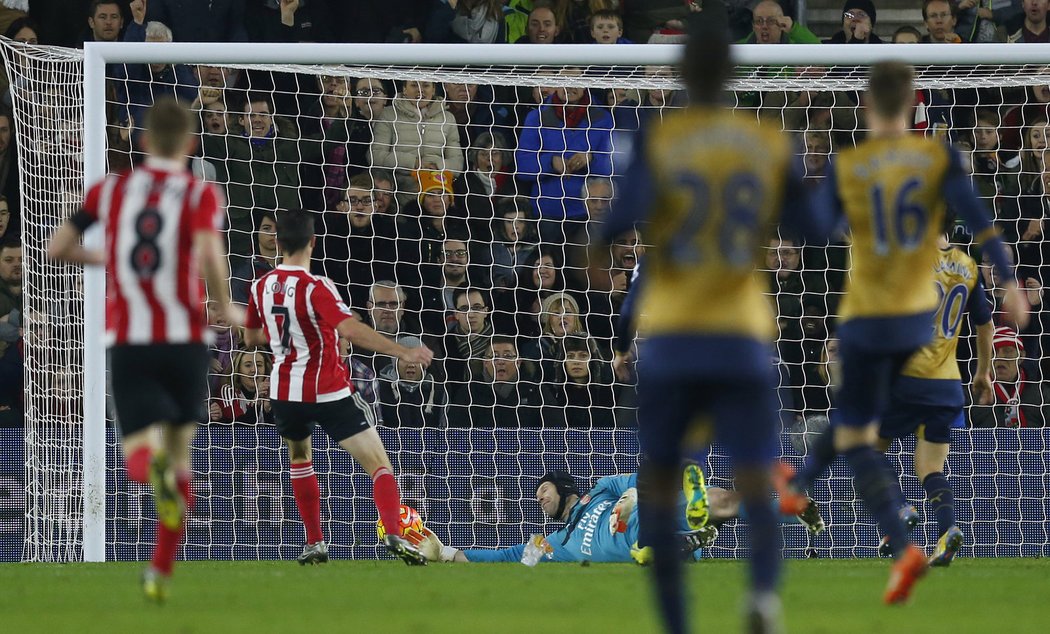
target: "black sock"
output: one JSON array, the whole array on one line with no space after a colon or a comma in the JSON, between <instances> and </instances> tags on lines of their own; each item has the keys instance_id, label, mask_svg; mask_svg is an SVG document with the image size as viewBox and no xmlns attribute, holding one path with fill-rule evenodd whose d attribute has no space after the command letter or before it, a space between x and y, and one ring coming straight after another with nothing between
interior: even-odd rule
<instances>
[{"instance_id":1,"label":"black sock","mask_svg":"<svg viewBox=\"0 0 1050 634\"><path fill-rule=\"evenodd\" d=\"M640 526L639 542L645 541L653 550L652 574L655 583L656 597L667 631L673 634L685 633L685 614L681 573L681 554L675 528L676 504L660 504L662 496L652 494L647 485L673 487L673 482L669 484L661 482L659 478L647 478L643 467L640 477L642 481L639 491L640 503L638 507Z\"/></svg>"},{"instance_id":2,"label":"black sock","mask_svg":"<svg viewBox=\"0 0 1050 634\"><path fill-rule=\"evenodd\" d=\"M889 536L889 544L896 556L904 551L909 542L907 531L899 516L899 509L903 496L898 482L884 456L869 446L860 446L848 450L843 454L854 473L854 486L859 496L876 520L883 535Z\"/></svg>"},{"instance_id":3,"label":"black sock","mask_svg":"<svg viewBox=\"0 0 1050 634\"><path fill-rule=\"evenodd\" d=\"M942 535L955 525L954 504L953 493L944 474L940 472L934 472L925 477L922 484L926 492L927 501L935 516L938 526L938 535Z\"/></svg>"},{"instance_id":4,"label":"black sock","mask_svg":"<svg viewBox=\"0 0 1050 634\"><path fill-rule=\"evenodd\" d=\"M798 487L802 489L808 489L813 482L829 467L837 455L834 446L834 439L833 428L830 427L823 432L819 434L810 446L808 455L802 468L796 476L795 481Z\"/></svg>"}]
</instances>

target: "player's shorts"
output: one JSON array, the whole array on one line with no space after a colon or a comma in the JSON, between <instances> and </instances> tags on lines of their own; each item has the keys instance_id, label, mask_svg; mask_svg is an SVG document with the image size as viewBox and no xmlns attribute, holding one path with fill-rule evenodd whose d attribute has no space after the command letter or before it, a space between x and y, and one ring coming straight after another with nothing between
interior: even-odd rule
<instances>
[{"instance_id":1,"label":"player's shorts","mask_svg":"<svg viewBox=\"0 0 1050 634\"><path fill-rule=\"evenodd\" d=\"M181 344L120 345L109 348L110 376L110 387L119 427L124 437L133 434L159 422L182 425L208 420L208 391L207 376L211 359L207 347L200 343Z\"/></svg>"},{"instance_id":2,"label":"player's shorts","mask_svg":"<svg viewBox=\"0 0 1050 634\"><path fill-rule=\"evenodd\" d=\"M745 380L694 379L670 380L666 378L654 380L641 373L639 378L638 399L639 437L641 449L651 463L662 468L679 468L684 451L693 449L682 444L695 429L695 424L710 421L714 439L725 447L736 466L762 466L770 463L779 451L779 404L771 370L768 377Z\"/></svg>"},{"instance_id":3,"label":"player's shorts","mask_svg":"<svg viewBox=\"0 0 1050 634\"><path fill-rule=\"evenodd\" d=\"M950 444L950 431L963 410L959 407L927 405L908 403L894 399L889 409L880 421L879 436L885 439L902 438L914 433L918 437L932 443Z\"/></svg>"},{"instance_id":4,"label":"player's shorts","mask_svg":"<svg viewBox=\"0 0 1050 634\"><path fill-rule=\"evenodd\" d=\"M853 345L844 338L840 344L840 355L842 367L842 383L836 395L836 411L833 415L833 423L854 427L862 427L877 419L888 410L891 400L891 390L894 382L907 361L913 353L913 349L889 352L880 352Z\"/></svg>"},{"instance_id":5,"label":"player's shorts","mask_svg":"<svg viewBox=\"0 0 1050 634\"><path fill-rule=\"evenodd\" d=\"M375 425L374 412L358 393L354 393L350 396L336 401L320 403L310 403L287 401L272 399L271 404L278 431L282 438L294 441L301 441L311 436L315 424L321 427L334 442L338 443Z\"/></svg>"}]
</instances>

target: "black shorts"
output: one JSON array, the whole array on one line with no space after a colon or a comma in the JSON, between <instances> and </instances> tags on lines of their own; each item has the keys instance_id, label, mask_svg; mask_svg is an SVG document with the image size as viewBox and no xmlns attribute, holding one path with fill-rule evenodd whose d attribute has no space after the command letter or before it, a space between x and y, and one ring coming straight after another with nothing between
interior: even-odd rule
<instances>
[{"instance_id":1,"label":"black shorts","mask_svg":"<svg viewBox=\"0 0 1050 634\"><path fill-rule=\"evenodd\" d=\"M962 413L961 407L910 404L895 400L891 404L890 408L880 421L879 436L884 439L903 438L913 433L917 437L932 443L950 444L951 429L956 421Z\"/></svg>"},{"instance_id":2,"label":"black shorts","mask_svg":"<svg viewBox=\"0 0 1050 634\"><path fill-rule=\"evenodd\" d=\"M271 400L272 410L274 414L278 431L282 438L294 441L301 441L311 436L315 424L320 426L334 442L338 443L375 425L374 412L358 393L354 393L350 396L333 402L315 403Z\"/></svg>"},{"instance_id":3,"label":"black shorts","mask_svg":"<svg viewBox=\"0 0 1050 634\"><path fill-rule=\"evenodd\" d=\"M208 419L207 401L208 397L207 375L210 365L210 355L207 347L201 343L181 344L121 345L111 347L109 351L110 373L110 387L119 427L125 437L160 422L176 425L195 424Z\"/></svg>"}]
</instances>

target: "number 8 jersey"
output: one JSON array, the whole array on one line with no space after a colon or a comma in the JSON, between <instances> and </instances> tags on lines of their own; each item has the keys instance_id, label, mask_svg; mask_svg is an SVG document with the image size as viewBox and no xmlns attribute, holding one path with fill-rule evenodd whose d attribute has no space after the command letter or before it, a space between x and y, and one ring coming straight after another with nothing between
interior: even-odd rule
<instances>
[{"instance_id":1,"label":"number 8 jersey","mask_svg":"<svg viewBox=\"0 0 1050 634\"><path fill-rule=\"evenodd\" d=\"M210 342L212 332L208 329L203 283L193 252L194 237L198 232L219 231L224 219L224 199L215 186L196 178L179 162L150 157L144 166L133 171L109 176L89 189L82 208L71 220L82 232L98 220L104 226L107 280L106 333L107 345L142 345Z\"/></svg>"},{"instance_id":2,"label":"number 8 jersey","mask_svg":"<svg viewBox=\"0 0 1050 634\"><path fill-rule=\"evenodd\" d=\"M342 302L332 282L326 278L314 275L302 268L283 264L252 283L245 325L247 329L262 328L268 344L275 357L271 375L270 397L278 400L310 403L335 401L351 396L352 388L346 364L341 361L336 328L343 320L355 317L351 310Z\"/></svg>"}]
</instances>

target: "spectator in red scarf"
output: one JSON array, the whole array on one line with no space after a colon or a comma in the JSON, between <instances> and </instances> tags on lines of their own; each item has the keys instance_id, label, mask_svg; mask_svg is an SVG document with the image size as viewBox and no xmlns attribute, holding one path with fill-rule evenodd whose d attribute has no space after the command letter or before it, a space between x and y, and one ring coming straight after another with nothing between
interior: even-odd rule
<instances>
[{"instance_id":1,"label":"spectator in red scarf","mask_svg":"<svg viewBox=\"0 0 1050 634\"><path fill-rule=\"evenodd\" d=\"M993 360L995 403L989 406L973 405L970 409L970 419L972 427L1044 427L1050 423L1050 387L1034 379L1032 372L1027 366L1024 346L1016 332L1007 327L998 327L995 331L993 342L995 353Z\"/></svg>"}]
</instances>

